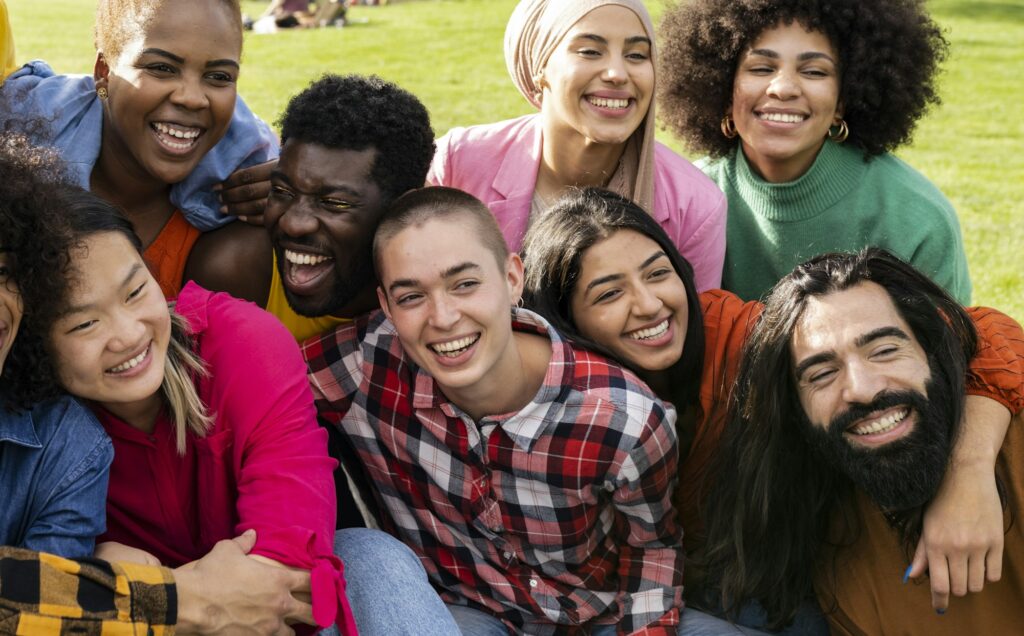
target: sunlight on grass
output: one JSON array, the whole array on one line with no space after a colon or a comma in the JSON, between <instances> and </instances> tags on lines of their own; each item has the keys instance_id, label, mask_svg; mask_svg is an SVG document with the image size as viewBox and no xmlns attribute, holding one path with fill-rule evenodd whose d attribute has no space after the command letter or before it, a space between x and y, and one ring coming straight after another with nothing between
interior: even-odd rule
<instances>
[{"instance_id":1,"label":"sunlight on grass","mask_svg":"<svg viewBox=\"0 0 1024 636\"><path fill-rule=\"evenodd\" d=\"M1024 321L1024 126L1018 112L1024 100L1024 84L1018 79L1024 58L1024 1L934 0L929 4L952 44L952 53L941 82L944 103L921 122L913 145L898 153L934 181L953 202L960 215L977 303L997 307ZM529 112L531 108L513 87L505 69L502 48L504 26L515 0L409 0L382 7L353 7L349 13L354 23L346 28L246 36L240 93L259 115L271 123L277 119L290 96L324 73L374 73L397 83L419 96L430 110L438 134L454 126L488 122ZM91 35L93 0L53 0L43 3L8 2L20 60L44 58L60 72L91 72L94 55ZM266 3L245 1L243 11L257 15ZM661 1L648 3L656 20L662 11ZM662 130L664 141L678 150L680 146Z\"/></svg>"}]
</instances>

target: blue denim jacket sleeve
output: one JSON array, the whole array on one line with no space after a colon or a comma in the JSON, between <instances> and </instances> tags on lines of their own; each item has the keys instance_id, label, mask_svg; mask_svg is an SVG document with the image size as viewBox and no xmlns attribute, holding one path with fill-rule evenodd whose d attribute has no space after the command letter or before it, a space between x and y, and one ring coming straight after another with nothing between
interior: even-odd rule
<instances>
[{"instance_id":1,"label":"blue denim jacket sleeve","mask_svg":"<svg viewBox=\"0 0 1024 636\"><path fill-rule=\"evenodd\" d=\"M80 186L88 188L90 175L100 152L103 115L92 77L82 75L58 75L44 62L36 60L22 66L7 79L2 90L9 96L10 112L5 117L22 118L39 118L44 124L48 139L38 141L55 146L69 165L71 175ZM220 203L213 186L220 183L236 170L275 159L279 154L279 143L273 131L249 109L242 99L238 96L231 123L225 135L207 154L186 179L172 187L170 199L191 224L203 231L222 226L235 218L219 213Z\"/></svg>"},{"instance_id":2,"label":"blue denim jacket sleeve","mask_svg":"<svg viewBox=\"0 0 1024 636\"><path fill-rule=\"evenodd\" d=\"M110 439L90 411L71 398L64 397L36 404L30 411L2 412L0 426L0 490L8 495L6 508L0 511L0 537L3 543L72 558L91 556L97 536L105 531L105 515L108 475L114 451Z\"/></svg>"}]
</instances>

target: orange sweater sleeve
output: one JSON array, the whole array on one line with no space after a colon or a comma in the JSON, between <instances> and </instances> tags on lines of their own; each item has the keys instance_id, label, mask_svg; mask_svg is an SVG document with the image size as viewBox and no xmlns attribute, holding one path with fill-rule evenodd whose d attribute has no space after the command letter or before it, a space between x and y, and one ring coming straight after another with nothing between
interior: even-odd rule
<instances>
[{"instance_id":1,"label":"orange sweater sleeve","mask_svg":"<svg viewBox=\"0 0 1024 636\"><path fill-rule=\"evenodd\" d=\"M969 394L988 397L1001 403L1015 415L1024 410L1024 331L1017 322L1005 314L991 308L975 307L967 310L977 329L979 340L977 353L970 363L967 378L967 390Z\"/></svg>"}]
</instances>

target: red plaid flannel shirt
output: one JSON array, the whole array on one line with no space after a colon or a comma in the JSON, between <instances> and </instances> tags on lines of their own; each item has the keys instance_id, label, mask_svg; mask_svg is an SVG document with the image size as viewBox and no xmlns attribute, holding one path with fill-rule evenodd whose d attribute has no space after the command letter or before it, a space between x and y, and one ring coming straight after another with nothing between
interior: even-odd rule
<instances>
[{"instance_id":1,"label":"red plaid flannel shirt","mask_svg":"<svg viewBox=\"0 0 1024 636\"><path fill-rule=\"evenodd\" d=\"M675 634L682 602L682 567L681 532L675 520L671 499L676 483L678 457L674 409L661 403L637 377L597 355L570 346L536 314L518 309L513 327L551 337L552 355L544 383L532 402L518 412L473 421L445 398L432 379L405 356L393 326L379 312L306 342L303 348L320 414L348 436L366 467L381 505L390 515L391 530L417 552L445 601L480 608L502 619L512 629L530 634L575 633L582 624L617 624L618 633Z\"/></svg>"}]
</instances>

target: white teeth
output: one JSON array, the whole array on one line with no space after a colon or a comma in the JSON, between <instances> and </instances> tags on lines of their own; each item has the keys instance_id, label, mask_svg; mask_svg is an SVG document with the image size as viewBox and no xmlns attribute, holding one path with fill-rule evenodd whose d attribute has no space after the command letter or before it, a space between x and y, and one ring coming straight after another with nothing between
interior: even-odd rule
<instances>
[{"instance_id":1,"label":"white teeth","mask_svg":"<svg viewBox=\"0 0 1024 636\"><path fill-rule=\"evenodd\" d=\"M666 319L664 321L653 327L632 332L628 334L630 338L637 340L653 339L667 332L670 320Z\"/></svg>"},{"instance_id":2,"label":"white teeth","mask_svg":"<svg viewBox=\"0 0 1024 636\"><path fill-rule=\"evenodd\" d=\"M909 413L909 409L901 409L901 410L874 421L861 424L854 427L849 431L856 435L866 435L886 432L896 427Z\"/></svg>"},{"instance_id":3,"label":"white teeth","mask_svg":"<svg viewBox=\"0 0 1024 636\"><path fill-rule=\"evenodd\" d=\"M758 115L760 119L769 121L785 123L799 123L805 119L803 115L784 113L762 113Z\"/></svg>"},{"instance_id":4,"label":"white teeth","mask_svg":"<svg viewBox=\"0 0 1024 636\"><path fill-rule=\"evenodd\" d=\"M192 140L199 136L201 131L197 128L189 128L173 127L163 123L157 122L152 125L160 133L182 139Z\"/></svg>"},{"instance_id":5,"label":"white teeth","mask_svg":"<svg viewBox=\"0 0 1024 636\"><path fill-rule=\"evenodd\" d=\"M432 350L446 357L456 357L462 353L479 339L479 335L474 335L443 343L429 345Z\"/></svg>"},{"instance_id":6,"label":"white teeth","mask_svg":"<svg viewBox=\"0 0 1024 636\"><path fill-rule=\"evenodd\" d=\"M290 250L285 250L285 258L287 262L297 265L317 265L331 259L329 257L322 255L303 253L297 252Z\"/></svg>"},{"instance_id":7,"label":"white teeth","mask_svg":"<svg viewBox=\"0 0 1024 636\"><path fill-rule=\"evenodd\" d=\"M145 350L135 357L107 370L110 373L117 373L126 371L137 366L145 359L149 351L149 346Z\"/></svg>"},{"instance_id":8,"label":"white teeth","mask_svg":"<svg viewBox=\"0 0 1024 636\"><path fill-rule=\"evenodd\" d=\"M588 96L587 100L592 104L599 107L619 109L624 109L628 107L629 103L629 99L617 99Z\"/></svg>"}]
</instances>

